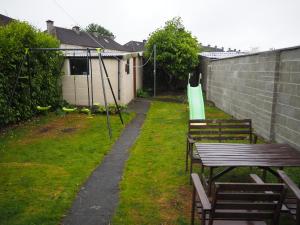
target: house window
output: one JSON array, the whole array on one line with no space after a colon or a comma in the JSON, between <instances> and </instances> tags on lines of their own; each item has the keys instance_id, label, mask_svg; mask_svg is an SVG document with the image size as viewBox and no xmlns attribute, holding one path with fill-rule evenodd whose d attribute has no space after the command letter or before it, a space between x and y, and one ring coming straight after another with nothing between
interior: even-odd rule
<instances>
[{"instance_id":1,"label":"house window","mask_svg":"<svg viewBox=\"0 0 300 225\"><path fill-rule=\"evenodd\" d=\"M89 66L86 58L81 58L77 57L75 58L70 58L70 69L71 75L83 75L87 74L88 70L89 70Z\"/></svg>"},{"instance_id":2,"label":"house window","mask_svg":"<svg viewBox=\"0 0 300 225\"><path fill-rule=\"evenodd\" d=\"M125 71L128 75L130 72L130 62L128 58L125 66Z\"/></svg>"}]
</instances>

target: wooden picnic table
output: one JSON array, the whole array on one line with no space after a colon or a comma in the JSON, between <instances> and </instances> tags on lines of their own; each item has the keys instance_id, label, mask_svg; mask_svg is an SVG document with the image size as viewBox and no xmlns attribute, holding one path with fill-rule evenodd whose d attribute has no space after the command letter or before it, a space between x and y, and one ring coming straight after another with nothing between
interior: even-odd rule
<instances>
[{"instance_id":1,"label":"wooden picnic table","mask_svg":"<svg viewBox=\"0 0 300 225\"><path fill-rule=\"evenodd\" d=\"M210 196L213 181L219 178L228 172L238 167L259 167L269 172L278 177L277 171L272 168L278 168L282 169L285 167L300 167L300 152L287 144L242 144L220 143L195 143L196 153L198 155L201 162L201 168L200 177L205 186L207 184L208 193ZM214 169L224 167L226 168L214 176ZM205 168L209 168L209 175L207 180L204 174ZM264 173L263 179L265 179L265 172Z\"/></svg>"}]
</instances>

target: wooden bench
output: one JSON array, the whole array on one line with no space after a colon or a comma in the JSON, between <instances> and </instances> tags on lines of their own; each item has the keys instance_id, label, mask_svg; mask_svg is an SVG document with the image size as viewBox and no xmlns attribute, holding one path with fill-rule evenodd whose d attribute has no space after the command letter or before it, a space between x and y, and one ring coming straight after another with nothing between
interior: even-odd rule
<instances>
[{"instance_id":1,"label":"wooden bench","mask_svg":"<svg viewBox=\"0 0 300 225\"><path fill-rule=\"evenodd\" d=\"M288 177L284 171L280 170L277 170L278 174L283 183L285 183L288 189L288 193L285 199L284 200L283 205L281 211L284 213L289 213L296 222L296 225L300 225L300 190L294 182ZM251 178L257 183L260 184L264 184L264 181L259 177L255 174L250 174Z\"/></svg>"},{"instance_id":2,"label":"wooden bench","mask_svg":"<svg viewBox=\"0 0 300 225\"><path fill-rule=\"evenodd\" d=\"M211 200L209 200L197 174L193 173L191 174L193 185L192 207L191 216L191 224L194 224L196 211L198 213L202 225L245 225L249 224L254 225L267 225L266 221L269 221L271 225L278 225L279 223L280 210L286 193L286 186L283 184L275 184L239 183L215 183L214 193Z\"/></svg>"},{"instance_id":3,"label":"wooden bench","mask_svg":"<svg viewBox=\"0 0 300 225\"><path fill-rule=\"evenodd\" d=\"M296 225L300 225L300 190L298 186L288 177L284 171L280 170L276 171L278 172L280 178L287 186L289 191L287 196L284 202L285 206L289 209L289 212L295 220L296 221Z\"/></svg>"},{"instance_id":4,"label":"wooden bench","mask_svg":"<svg viewBox=\"0 0 300 225\"><path fill-rule=\"evenodd\" d=\"M255 144L257 141L257 136L253 132L251 119L245 119L241 120L231 119L226 120L222 119L208 120L189 120L187 137L186 150L186 171L188 171L188 158L190 158L190 175L193 171L193 163L200 163L199 157L195 154L194 149L194 143L203 141L210 142L219 142L246 141L251 144Z\"/></svg>"}]
</instances>

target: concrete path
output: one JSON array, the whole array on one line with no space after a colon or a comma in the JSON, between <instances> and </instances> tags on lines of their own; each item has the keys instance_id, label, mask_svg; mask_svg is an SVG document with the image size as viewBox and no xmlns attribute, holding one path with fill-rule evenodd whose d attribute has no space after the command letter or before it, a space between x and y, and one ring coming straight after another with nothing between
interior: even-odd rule
<instances>
[{"instance_id":1,"label":"concrete path","mask_svg":"<svg viewBox=\"0 0 300 225\"><path fill-rule=\"evenodd\" d=\"M119 185L123 172L124 165L129 155L128 151L135 142L145 118L150 104L148 101L141 100L137 100L129 105L129 109L136 112L136 116L126 127L123 131L120 137L113 146L109 153L95 170L81 189L76 198L71 209L68 214L63 220L62 225L106 225L110 224L114 211L116 208L118 203Z\"/></svg>"}]
</instances>

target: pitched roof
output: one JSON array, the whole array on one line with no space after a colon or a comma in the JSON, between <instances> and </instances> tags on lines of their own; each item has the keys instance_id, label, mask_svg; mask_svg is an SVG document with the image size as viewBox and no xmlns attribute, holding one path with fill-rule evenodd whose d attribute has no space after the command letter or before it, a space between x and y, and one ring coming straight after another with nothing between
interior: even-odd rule
<instances>
[{"instance_id":1,"label":"pitched roof","mask_svg":"<svg viewBox=\"0 0 300 225\"><path fill-rule=\"evenodd\" d=\"M0 26L6 25L11 22L15 20L14 19L1 14L0 15Z\"/></svg>"},{"instance_id":2,"label":"pitched roof","mask_svg":"<svg viewBox=\"0 0 300 225\"><path fill-rule=\"evenodd\" d=\"M95 48L99 47L112 50L123 51L128 51L126 48L109 37L100 36L96 36L92 34L88 34L87 32L81 31L77 32L71 29L68 29L54 26L54 32L55 36L59 39L62 44L66 44L73 45L88 47L95 47Z\"/></svg>"},{"instance_id":3,"label":"pitched roof","mask_svg":"<svg viewBox=\"0 0 300 225\"><path fill-rule=\"evenodd\" d=\"M122 46L126 47L129 50L127 51L135 52L144 51L145 47L145 45L146 41L141 42L137 41L130 41Z\"/></svg>"}]
</instances>

